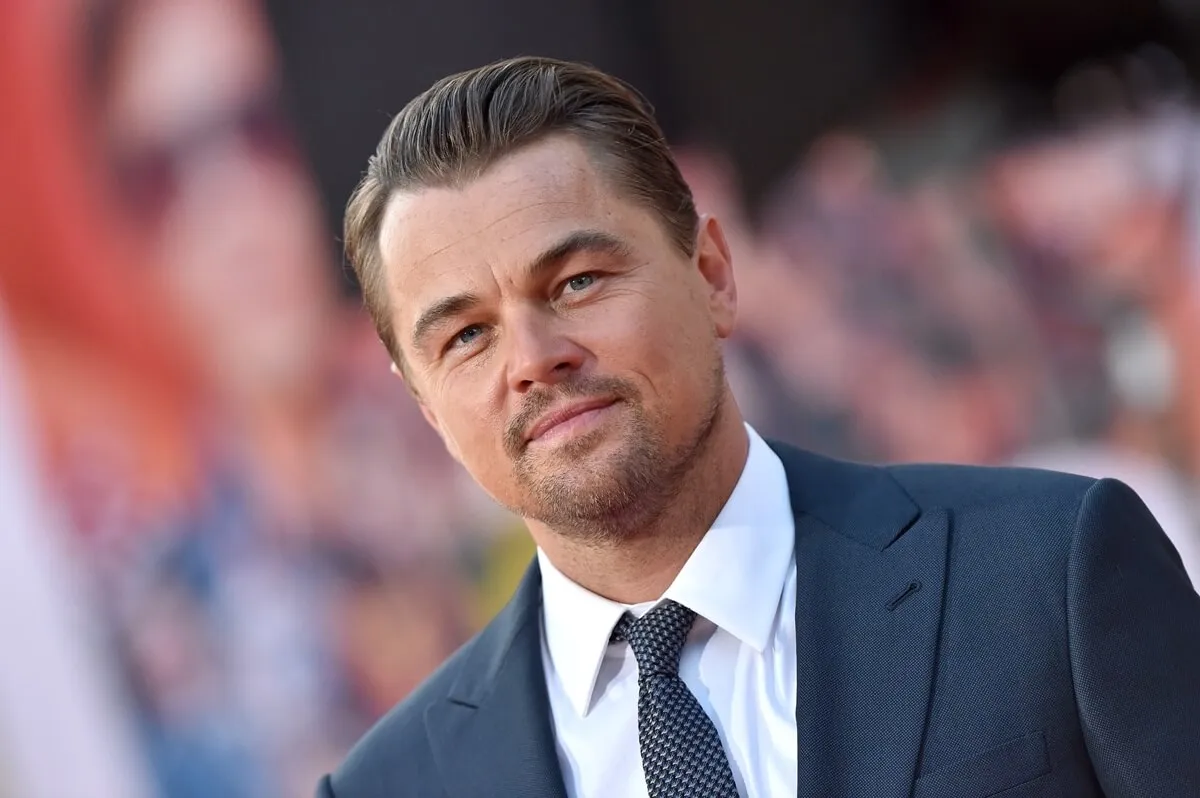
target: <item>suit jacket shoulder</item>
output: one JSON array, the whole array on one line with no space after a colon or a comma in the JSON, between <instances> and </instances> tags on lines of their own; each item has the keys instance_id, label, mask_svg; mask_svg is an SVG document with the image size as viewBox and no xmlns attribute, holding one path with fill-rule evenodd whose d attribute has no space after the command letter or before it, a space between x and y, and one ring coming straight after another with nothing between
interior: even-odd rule
<instances>
[{"instance_id":1,"label":"suit jacket shoulder","mask_svg":"<svg viewBox=\"0 0 1200 798\"><path fill-rule=\"evenodd\" d=\"M907 464L884 468L921 508L942 507L951 515L960 546L978 546L1000 560L1041 558L1060 578L1065 577L1065 567L1085 499L1098 480L1087 477L1030 468Z\"/></svg>"},{"instance_id":2,"label":"suit jacket shoulder","mask_svg":"<svg viewBox=\"0 0 1200 798\"><path fill-rule=\"evenodd\" d=\"M1029 505L1045 510L1065 507L1074 514L1088 489L1098 480L1089 477L1032 468L931 464L904 464L883 467L919 505L966 509L971 508L990 509Z\"/></svg>"},{"instance_id":3,"label":"suit jacket shoulder","mask_svg":"<svg viewBox=\"0 0 1200 798\"><path fill-rule=\"evenodd\" d=\"M492 621L437 669L415 692L384 716L354 747L337 771L320 784L317 795L323 798L424 798L444 794L483 795L499 788L501 794L544 795L557 798L556 790L538 792L540 786L562 784L554 752L539 646L540 574L533 564L511 600Z\"/></svg>"},{"instance_id":4,"label":"suit jacket shoulder","mask_svg":"<svg viewBox=\"0 0 1200 798\"><path fill-rule=\"evenodd\" d=\"M921 508L945 507L952 525L947 591L947 611L942 620L939 675L924 743L922 767L929 785L943 782L967 753L1037 729L1058 763L1044 781L1057 783L1066 795L1184 795L1200 787L1200 760L1193 751L1200 734L1200 694L1189 675L1200 668L1200 602L1171 543L1137 494L1118 480L1088 478L1036 469L906 465L885 468ZM977 728L972 718L989 717L987 728ZM968 666L987 662L986 670Z\"/></svg>"},{"instance_id":5,"label":"suit jacket shoulder","mask_svg":"<svg viewBox=\"0 0 1200 798\"><path fill-rule=\"evenodd\" d=\"M419 772L432 768L433 759L425 724L425 715L430 708L448 697L477 646L485 646L494 622L461 647L413 692L378 721L353 747L333 777L338 795L361 796L392 795L383 780L385 773L404 772L418 783L436 782L436 774Z\"/></svg>"}]
</instances>

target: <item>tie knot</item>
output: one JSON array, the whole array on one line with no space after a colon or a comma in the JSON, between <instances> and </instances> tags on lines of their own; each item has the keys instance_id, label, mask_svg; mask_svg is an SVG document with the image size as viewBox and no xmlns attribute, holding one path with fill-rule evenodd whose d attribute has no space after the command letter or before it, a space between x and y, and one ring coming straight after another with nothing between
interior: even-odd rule
<instances>
[{"instance_id":1,"label":"tie knot","mask_svg":"<svg viewBox=\"0 0 1200 798\"><path fill-rule=\"evenodd\" d=\"M612 636L613 642L628 641L638 664L639 678L644 679L654 674L677 675L681 653L696 616L695 612L671 600L660 603L637 621L627 612L616 624Z\"/></svg>"}]
</instances>

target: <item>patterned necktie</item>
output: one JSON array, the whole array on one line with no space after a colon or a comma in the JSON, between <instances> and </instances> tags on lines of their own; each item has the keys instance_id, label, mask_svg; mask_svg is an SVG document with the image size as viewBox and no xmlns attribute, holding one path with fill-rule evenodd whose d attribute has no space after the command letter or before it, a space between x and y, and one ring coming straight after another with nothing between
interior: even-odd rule
<instances>
[{"instance_id":1,"label":"patterned necktie","mask_svg":"<svg viewBox=\"0 0 1200 798\"><path fill-rule=\"evenodd\" d=\"M612 636L613 642L628 641L636 659L639 673L638 718L640 752L650 798L737 798L738 794L729 763L714 725L678 673L681 651L697 614L691 610L668 599L637 620L627 613L616 624Z\"/></svg>"}]
</instances>

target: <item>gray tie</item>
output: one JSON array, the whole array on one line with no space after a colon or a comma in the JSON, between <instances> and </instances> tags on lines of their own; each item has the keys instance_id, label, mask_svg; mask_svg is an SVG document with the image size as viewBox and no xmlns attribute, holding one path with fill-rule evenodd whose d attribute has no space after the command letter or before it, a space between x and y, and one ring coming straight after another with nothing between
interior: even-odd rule
<instances>
[{"instance_id":1,"label":"gray tie","mask_svg":"<svg viewBox=\"0 0 1200 798\"><path fill-rule=\"evenodd\" d=\"M628 641L636 658L639 674L638 719L640 752L650 798L737 798L738 794L729 763L714 725L678 673L681 651L697 614L674 601L664 601L637 621L627 613L617 622L612 635L613 642Z\"/></svg>"}]
</instances>

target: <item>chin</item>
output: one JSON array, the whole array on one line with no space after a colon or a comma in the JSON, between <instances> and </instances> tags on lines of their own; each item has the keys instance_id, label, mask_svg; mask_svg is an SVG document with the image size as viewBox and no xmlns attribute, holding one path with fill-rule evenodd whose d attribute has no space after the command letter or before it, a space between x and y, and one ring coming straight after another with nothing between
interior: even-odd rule
<instances>
[{"instance_id":1,"label":"chin","mask_svg":"<svg viewBox=\"0 0 1200 798\"><path fill-rule=\"evenodd\" d=\"M613 435L611 431L602 428L592 430L583 434L574 436L558 443L543 453L556 460L567 459L582 463L585 459L598 455L610 454L616 457L623 443L621 436Z\"/></svg>"},{"instance_id":2,"label":"chin","mask_svg":"<svg viewBox=\"0 0 1200 798\"><path fill-rule=\"evenodd\" d=\"M555 501L548 496L539 497L520 511L522 517L537 521L563 536L598 542L626 539L641 527L632 520L641 516L640 503L636 497L599 491L581 491Z\"/></svg>"},{"instance_id":3,"label":"chin","mask_svg":"<svg viewBox=\"0 0 1200 798\"><path fill-rule=\"evenodd\" d=\"M605 447L598 443L580 441L578 446L561 447L553 462L540 463L535 473L521 480L524 489L519 514L554 527L564 528L599 525L626 519L655 494L655 487L662 482L662 475L653 466L654 461L645 457L636 447Z\"/></svg>"}]
</instances>

